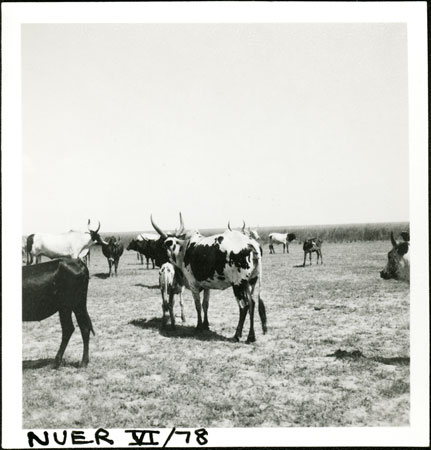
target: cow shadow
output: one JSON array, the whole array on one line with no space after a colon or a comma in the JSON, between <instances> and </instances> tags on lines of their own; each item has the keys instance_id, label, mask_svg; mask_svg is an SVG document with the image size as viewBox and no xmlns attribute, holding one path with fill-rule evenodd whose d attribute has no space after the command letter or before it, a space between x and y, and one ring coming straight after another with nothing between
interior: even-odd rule
<instances>
[{"instance_id":1,"label":"cow shadow","mask_svg":"<svg viewBox=\"0 0 431 450\"><path fill-rule=\"evenodd\" d=\"M42 359L30 360L24 360L22 363L22 370L29 370L40 369L45 367L49 367L54 368L55 363L55 359L51 358L40 358ZM63 360L60 367L68 367L79 368L79 362L68 362Z\"/></svg>"},{"instance_id":2,"label":"cow shadow","mask_svg":"<svg viewBox=\"0 0 431 450\"><path fill-rule=\"evenodd\" d=\"M133 320L128 324L144 329L157 329L162 336L172 338L178 338L193 339L203 341L213 341L234 342L233 339L223 336L214 331L208 330L197 332L194 326L190 326L177 323L175 329L169 326L162 327L162 318L153 318L151 319L141 319Z\"/></svg>"},{"instance_id":3,"label":"cow shadow","mask_svg":"<svg viewBox=\"0 0 431 450\"><path fill-rule=\"evenodd\" d=\"M295 265L292 267L297 268L303 268L307 267L302 264L298 264L300 265Z\"/></svg>"},{"instance_id":4,"label":"cow shadow","mask_svg":"<svg viewBox=\"0 0 431 450\"><path fill-rule=\"evenodd\" d=\"M376 356L368 357L363 354L360 350L346 351L339 349L332 354L325 355L328 357L335 357L336 359L347 360L360 360L360 359L372 361L388 365L409 366L410 364L410 357L380 357Z\"/></svg>"},{"instance_id":5,"label":"cow shadow","mask_svg":"<svg viewBox=\"0 0 431 450\"><path fill-rule=\"evenodd\" d=\"M100 279L106 279L110 277L109 274L110 273L99 273L91 275L94 276Z\"/></svg>"},{"instance_id":6,"label":"cow shadow","mask_svg":"<svg viewBox=\"0 0 431 450\"><path fill-rule=\"evenodd\" d=\"M147 285L140 283L136 284L133 286L142 287L148 289L158 289L160 288L159 285Z\"/></svg>"}]
</instances>

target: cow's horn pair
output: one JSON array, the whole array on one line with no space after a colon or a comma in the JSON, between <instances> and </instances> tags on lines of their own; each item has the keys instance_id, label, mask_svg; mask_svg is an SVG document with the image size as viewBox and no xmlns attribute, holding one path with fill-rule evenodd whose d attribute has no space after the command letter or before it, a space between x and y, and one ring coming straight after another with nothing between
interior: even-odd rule
<instances>
[{"instance_id":1,"label":"cow's horn pair","mask_svg":"<svg viewBox=\"0 0 431 450\"><path fill-rule=\"evenodd\" d=\"M169 238L168 237L168 235L157 226L153 220L151 215L150 217L153 228L157 231L159 235L165 239ZM179 236L184 233L184 225L181 213L180 211L180 229L175 231L175 235L178 236Z\"/></svg>"},{"instance_id":2,"label":"cow's horn pair","mask_svg":"<svg viewBox=\"0 0 431 450\"><path fill-rule=\"evenodd\" d=\"M241 232L242 230L243 234L246 226L244 219L243 222L243 226ZM230 226L230 221L228 221L228 227L229 231L233 231L232 230Z\"/></svg>"},{"instance_id":3,"label":"cow's horn pair","mask_svg":"<svg viewBox=\"0 0 431 450\"><path fill-rule=\"evenodd\" d=\"M93 231L96 233L99 231L100 227L100 222L98 219L98 228L95 230ZM91 231L90 228L90 219L88 219L88 230Z\"/></svg>"}]
</instances>

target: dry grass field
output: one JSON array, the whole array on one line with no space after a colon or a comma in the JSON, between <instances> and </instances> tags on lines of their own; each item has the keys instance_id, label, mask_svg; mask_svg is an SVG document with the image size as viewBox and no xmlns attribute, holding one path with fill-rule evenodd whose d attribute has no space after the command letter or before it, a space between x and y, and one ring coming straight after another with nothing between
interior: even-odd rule
<instances>
[{"instance_id":1,"label":"dry grass field","mask_svg":"<svg viewBox=\"0 0 431 450\"><path fill-rule=\"evenodd\" d=\"M106 278L108 264L98 248L92 252L88 304L88 308L96 334L90 341L90 362L87 369L76 368L82 356L82 342L78 326L66 350L64 365L57 371L51 367L60 342L61 332L58 314L42 322L23 323L23 427L28 428L48 428L199 427L408 426L410 405L409 396L409 286L402 282L381 280L378 273L385 264L390 241L345 243L323 243L324 265L301 268L303 254L301 245L292 244L288 256L277 246L275 255L269 255L267 245L264 250L262 296L266 304L268 319L268 334L263 336L258 318L256 329L257 343L247 345L248 319L245 324L243 343L231 342L238 320L238 308L231 290L212 291L209 312L211 331L195 336L196 315L191 293L185 292L186 325L181 324L177 306L177 330L160 331L161 299L158 287L158 270L148 270L138 263L135 252L126 252L120 261L118 278Z\"/></svg>"}]
</instances>

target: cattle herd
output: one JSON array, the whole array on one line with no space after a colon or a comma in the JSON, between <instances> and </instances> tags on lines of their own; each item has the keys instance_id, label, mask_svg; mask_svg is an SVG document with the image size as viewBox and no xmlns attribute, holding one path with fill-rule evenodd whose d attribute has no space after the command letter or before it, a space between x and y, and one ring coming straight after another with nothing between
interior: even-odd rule
<instances>
[{"instance_id":1,"label":"cattle herd","mask_svg":"<svg viewBox=\"0 0 431 450\"><path fill-rule=\"evenodd\" d=\"M240 232L229 227L222 233L205 237L195 230L186 230L180 212L180 228L168 233L157 225L151 215L151 223L157 234L142 233L130 242L126 248L146 258L147 270L151 261L152 268L159 267L159 283L162 299L162 326L175 327L174 300L178 294L181 307L181 320L185 321L182 295L185 288L190 290L194 300L197 316L196 332L209 329L208 309L211 289L222 290L232 287L239 309L239 318L234 338L235 342L240 340L245 320L248 312L250 321L247 343L255 342L254 316L256 305L263 332L267 332L267 323L265 305L261 295L262 256L263 251L257 230L246 229L245 222ZM81 366L87 366L89 359L89 338L93 328L87 309L87 295L89 280L88 262L92 245L100 245L109 265L109 276L116 276L119 262L125 248L120 238L111 237L106 241L99 235L100 221L96 229L91 229L89 219L87 232L70 231L62 234L32 234L23 240L23 262L27 263L22 268L22 321L40 321L59 312L62 334L60 347L55 358L55 367L60 367L66 347L74 330L72 319L74 313L83 338L84 348ZM387 266L379 273L383 279L409 280L410 267L409 256L409 232L401 232L401 241L396 241L391 232L392 248L389 252ZM307 254L311 265L312 252L317 254L317 261L323 264L322 239L316 237L305 239L303 246L305 267ZM269 238L270 254L275 253L274 244L283 244L283 252L289 252L289 244L297 237L292 233L270 233ZM52 261L40 263L41 256L50 257Z\"/></svg>"}]
</instances>

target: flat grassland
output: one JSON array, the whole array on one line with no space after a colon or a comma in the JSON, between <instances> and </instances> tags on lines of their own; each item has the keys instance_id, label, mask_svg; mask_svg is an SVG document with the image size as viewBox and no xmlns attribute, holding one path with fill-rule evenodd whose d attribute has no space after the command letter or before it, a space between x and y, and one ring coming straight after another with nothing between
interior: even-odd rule
<instances>
[{"instance_id":1,"label":"flat grassland","mask_svg":"<svg viewBox=\"0 0 431 450\"><path fill-rule=\"evenodd\" d=\"M231 290L212 291L209 310L210 332L195 335L196 315L191 293L185 292L186 325L180 324L178 300L176 305L177 329L160 331L161 299L158 287L158 270L148 270L138 263L135 252L125 252L121 260L118 278L107 278L108 264L99 249L93 250L91 257L88 307L96 334L90 341L90 362L87 369L76 368L82 356L82 340L77 326L66 351L64 365L58 370L52 369L52 362L61 340L61 331L58 314L42 322L23 323L23 428L57 428L198 427L405 426L409 424L410 399L409 316L409 287L407 283L381 280L379 272L385 264L390 242L323 243L324 265L311 266L297 267L303 260L302 245L291 244L289 254L283 254L280 245L273 256L264 248L262 297L265 301L268 318L268 333L263 335L258 317L256 321L256 343L247 345L248 319L245 324L243 342L231 342L238 320L238 307Z\"/></svg>"}]
</instances>

